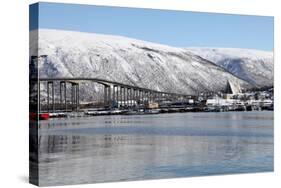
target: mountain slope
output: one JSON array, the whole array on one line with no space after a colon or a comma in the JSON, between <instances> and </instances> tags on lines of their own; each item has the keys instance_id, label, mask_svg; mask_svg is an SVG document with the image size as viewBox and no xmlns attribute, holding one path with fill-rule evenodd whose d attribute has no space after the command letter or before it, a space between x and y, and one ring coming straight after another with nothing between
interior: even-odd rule
<instances>
[{"instance_id":1,"label":"mountain slope","mask_svg":"<svg viewBox=\"0 0 281 188\"><path fill-rule=\"evenodd\" d=\"M255 50L243 49L221 48L187 48L188 51L200 56L205 59L209 60L220 66L224 68L238 77L247 81L259 87L268 86L273 86L273 75L274 77L273 70L274 67L273 62L273 53L271 52Z\"/></svg>"},{"instance_id":2,"label":"mountain slope","mask_svg":"<svg viewBox=\"0 0 281 188\"><path fill-rule=\"evenodd\" d=\"M238 83L243 87L251 87L248 83L238 78L226 71L222 68L207 61L183 48L177 48L123 37L97 34L54 30L41 30L39 32L39 55L49 55L46 59L40 61L39 64L40 77L92 77L110 80L161 91L182 93L187 94L194 94L200 91L218 91L226 88L227 80ZM36 54L37 48L37 44L31 44L30 49L31 55ZM31 38L36 37L38 31L33 31L29 34ZM93 91L100 92L98 88L87 88L87 90L93 89Z\"/></svg>"}]
</instances>

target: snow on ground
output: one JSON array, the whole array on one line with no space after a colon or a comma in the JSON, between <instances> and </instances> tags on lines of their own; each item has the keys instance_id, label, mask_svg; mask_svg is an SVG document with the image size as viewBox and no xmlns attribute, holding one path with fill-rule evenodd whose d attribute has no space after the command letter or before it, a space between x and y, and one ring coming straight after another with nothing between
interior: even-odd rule
<instances>
[{"instance_id":1,"label":"snow on ground","mask_svg":"<svg viewBox=\"0 0 281 188\"><path fill-rule=\"evenodd\" d=\"M225 88L228 80L239 84L243 87L250 87L249 83L238 78L246 78L241 76L235 71L227 70L220 60L227 56L229 61L233 56L233 51L229 49L222 50L218 49L220 53L216 53L212 54L213 49L209 50L205 53L205 49L199 50L179 48L118 36L105 35L99 34L57 30L40 29L39 31L31 31L30 35L31 39L36 38L38 33L39 39L39 45L33 42L30 47L30 54L37 54L37 49L39 55L48 55L48 57L40 60L39 65L40 77L89 77L105 79L161 91L182 93L187 94L195 94L199 91L217 91ZM271 57L265 52L258 52L257 56L263 56L266 60L263 65L258 67L258 73L250 75L250 82L253 75L262 84L267 84L273 81L273 62L266 62ZM257 61L254 51L244 50L240 49L236 54L235 58L245 59L249 58L253 61ZM86 93L90 91L99 93L101 92L101 87L91 86L82 88L82 94L86 100L90 100L93 96ZM255 64L251 62L249 66L254 66L255 70ZM245 74L251 72L245 72L243 68Z\"/></svg>"}]
</instances>

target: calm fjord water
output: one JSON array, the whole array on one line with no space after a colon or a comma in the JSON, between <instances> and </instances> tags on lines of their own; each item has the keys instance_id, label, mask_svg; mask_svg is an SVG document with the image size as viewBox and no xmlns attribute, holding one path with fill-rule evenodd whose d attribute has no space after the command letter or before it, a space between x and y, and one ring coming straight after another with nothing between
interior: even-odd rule
<instances>
[{"instance_id":1,"label":"calm fjord water","mask_svg":"<svg viewBox=\"0 0 281 188\"><path fill-rule=\"evenodd\" d=\"M259 112L233 112L211 113L188 113L124 116L104 116L68 119L52 119L40 122L39 139L39 181L41 186L86 183L92 183L112 181L122 181L167 178L185 177L207 175L239 173L262 172L273 171L273 112L267 111Z\"/></svg>"}]
</instances>

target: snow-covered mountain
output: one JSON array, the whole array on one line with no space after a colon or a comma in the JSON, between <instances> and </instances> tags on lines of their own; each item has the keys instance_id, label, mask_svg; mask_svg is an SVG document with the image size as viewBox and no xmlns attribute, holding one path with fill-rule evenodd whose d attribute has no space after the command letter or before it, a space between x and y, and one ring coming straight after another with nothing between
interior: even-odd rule
<instances>
[{"instance_id":1,"label":"snow-covered mountain","mask_svg":"<svg viewBox=\"0 0 281 188\"><path fill-rule=\"evenodd\" d=\"M203 58L213 62L229 71L238 77L247 81L259 87L268 86L273 86L273 68L274 70L273 52L262 51L256 50L243 49L223 48L188 48L189 51L193 53L202 57Z\"/></svg>"},{"instance_id":2,"label":"snow-covered mountain","mask_svg":"<svg viewBox=\"0 0 281 188\"><path fill-rule=\"evenodd\" d=\"M209 61L207 57L203 56L203 58L195 54L190 49L178 48L153 43L124 37L89 33L85 33L69 31L41 29L37 31L31 31L30 35L31 41L39 36L39 43L31 43L30 48L31 55L36 55L38 50L38 55L45 55L49 56L39 63L40 77L89 77L105 79L146 88L162 91L190 94L194 94L200 91L216 91L225 89L228 81L240 84L242 88L248 87L252 87L249 83L237 77L223 68ZM264 79L266 84L268 72L266 72L265 78L259 78L260 80ZM86 88L99 92L97 88ZM266 67L264 71L272 70Z\"/></svg>"}]
</instances>

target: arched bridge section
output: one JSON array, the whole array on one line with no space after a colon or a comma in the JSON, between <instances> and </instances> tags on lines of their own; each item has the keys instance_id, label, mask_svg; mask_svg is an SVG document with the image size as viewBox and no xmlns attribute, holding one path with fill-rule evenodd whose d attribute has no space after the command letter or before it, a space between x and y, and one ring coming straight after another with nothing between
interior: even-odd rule
<instances>
[{"instance_id":1,"label":"arched bridge section","mask_svg":"<svg viewBox=\"0 0 281 188\"><path fill-rule=\"evenodd\" d=\"M51 112L55 112L58 108L55 108L55 105L60 107L59 108L60 111L74 111L79 109L79 104L80 96L79 85L84 82L92 82L100 84L103 86L103 101L102 101L104 108L110 108L108 109L117 108L145 108L146 104L158 102L166 100L173 101L181 101L189 99L196 97L195 96L187 94L174 93L170 92L160 91L150 89L136 86L103 79L96 78L74 77L63 77L59 78L40 78L37 80L32 80L38 82L38 101L40 100L40 86L43 82L47 84L47 111ZM71 105L67 104L67 85L71 85L70 93L71 93L70 97ZM59 100L55 102L55 91L54 87L59 87ZM39 105L39 111L41 110L40 105L42 103L38 102Z\"/></svg>"}]
</instances>

